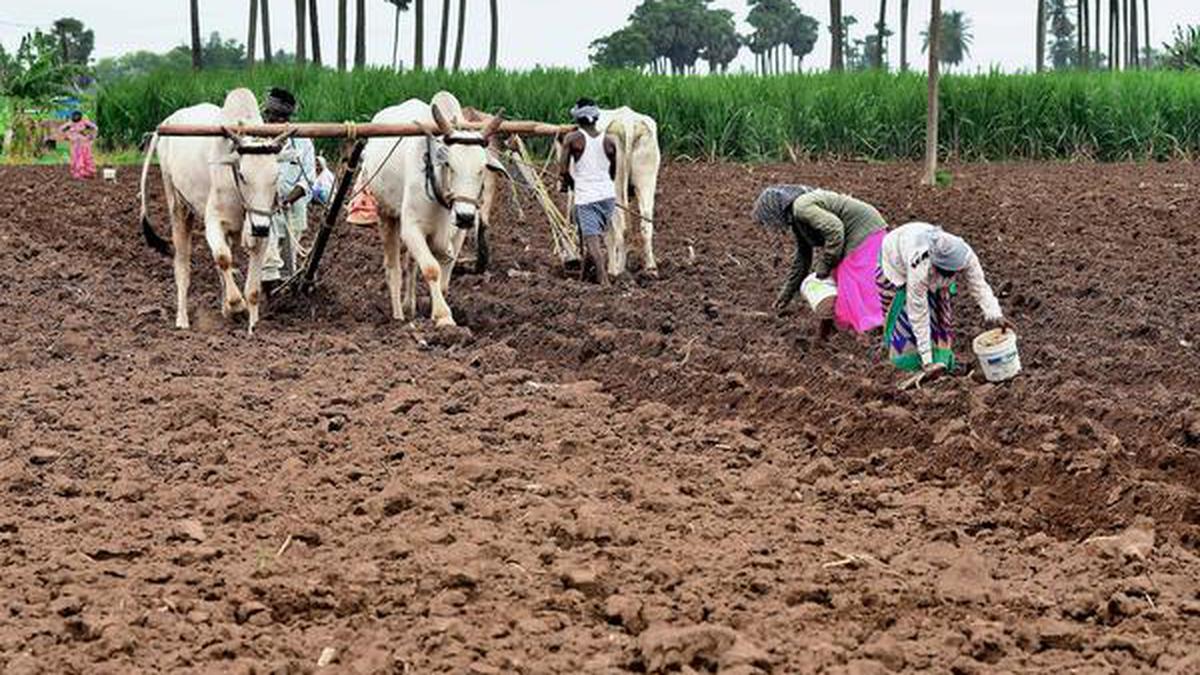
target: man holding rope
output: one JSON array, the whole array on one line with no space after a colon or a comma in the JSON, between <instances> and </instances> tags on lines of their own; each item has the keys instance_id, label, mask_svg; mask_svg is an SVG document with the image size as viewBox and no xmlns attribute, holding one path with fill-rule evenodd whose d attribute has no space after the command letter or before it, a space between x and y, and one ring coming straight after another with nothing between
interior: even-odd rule
<instances>
[{"instance_id":1,"label":"man holding rope","mask_svg":"<svg viewBox=\"0 0 1200 675\"><path fill-rule=\"evenodd\" d=\"M279 156L278 198L279 209L272 218L272 229L264 262L263 283L268 292L296 272L300 253L299 241L308 227L308 208L317 174L315 145L308 138L289 138ZM263 106L263 113L266 123L289 123L297 108L297 102L293 94L282 88L271 88Z\"/></svg>"},{"instance_id":2,"label":"man holding rope","mask_svg":"<svg viewBox=\"0 0 1200 675\"><path fill-rule=\"evenodd\" d=\"M573 189L575 198L574 218L579 230L581 247L584 258L584 276L589 263L596 269L597 282L606 287L609 282L607 252L605 244L605 237L612 225L616 202L615 179L616 175L617 147L614 139L597 128L601 112L593 100L582 97L571 111L571 116L580 128L565 137L560 160L560 175L563 189Z\"/></svg>"}]
</instances>

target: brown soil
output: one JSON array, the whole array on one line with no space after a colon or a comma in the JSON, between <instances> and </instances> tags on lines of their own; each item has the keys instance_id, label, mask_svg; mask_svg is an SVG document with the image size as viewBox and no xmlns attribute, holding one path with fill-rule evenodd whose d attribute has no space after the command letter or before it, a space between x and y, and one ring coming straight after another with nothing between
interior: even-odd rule
<instances>
[{"instance_id":1,"label":"brown soil","mask_svg":"<svg viewBox=\"0 0 1200 675\"><path fill-rule=\"evenodd\" d=\"M312 301L274 307L252 339L218 313L216 273L197 237L192 332L174 331L171 265L139 241L134 169L123 169L118 185L73 183L61 169L0 169L0 672L310 672L324 655L334 673L846 672L1200 672L1200 281L1196 166L995 165L958 167L952 189L917 190L911 165L826 164L778 167L671 165L664 172L658 242L663 276L607 292L561 277L551 263L545 226L505 212L493 230L493 273L456 279L450 301L465 329L442 331L390 323L376 233L348 227L334 239L323 287ZM900 394L894 372L851 336L815 344L808 316L777 318L766 311L788 263L790 242L753 229L744 213L759 186L785 180L843 189L874 202L897 223L920 216L961 232L974 244L1021 335L1022 377L999 387L962 377ZM980 332L979 314L964 297L958 303L964 337ZM160 229L165 215L156 189L154 212Z\"/></svg>"}]
</instances>

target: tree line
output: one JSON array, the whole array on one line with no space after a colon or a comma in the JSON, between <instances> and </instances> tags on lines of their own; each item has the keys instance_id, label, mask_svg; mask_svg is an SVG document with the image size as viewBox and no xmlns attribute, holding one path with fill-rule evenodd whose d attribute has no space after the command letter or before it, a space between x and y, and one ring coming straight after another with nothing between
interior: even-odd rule
<instances>
[{"instance_id":1,"label":"tree line","mask_svg":"<svg viewBox=\"0 0 1200 675\"><path fill-rule=\"evenodd\" d=\"M748 34L739 33L732 11L711 7L712 0L642 0L630 16L627 25L590 43L590 60L597 67L644 69L654 73L689 74L697 72L697 63L706 63L710 73L725 73L744 48L755 56L755 71L763 76L801 71L805 59L814 51L821 29L820 21L804 12L794 0L748 0L745 21L753 30ZM857 38L850 34L859 21L854 15L843 15L841 0L830 0L830 35L837 38L831 41L831 71L886 69L888 38L894 34L887 24L888 0L880 0L880 14L872 32ZM971 22L962 11L943 12L940 23L939 58L947 66L959 65L968 54L972 41ZM901 70L908 69L908 34L909 0L900 0ZM928 48L928 30L923 31L923 50Z\"/></svg>"},{"instance_id":2,"label":"tree line","mask_svg":"<svg viewBox=\"0 0 1200 675\"><path fill-rule=\"evenodd\" d=\"M711 8L712 0L642 0L622 28L591 43L590 59L595 66L644 69L656 73L687 74L696 72L698 62L707 63L709 72L725 72L744 48L754 55L756 73L767 75L801 70L804 59L813 52L821 27L818 20L806 14L794 0L748 0L745 21L753 30L748 34L739 33L732 11ZM1155 66L1163 53L1151 48L1149 0L1037 0L1031 9L1036 12L1035 66L1038 73L1045 69L1048 61L1056 69L1135 69ZM842 13L842 0L829 0L830 70L887 69L889 38L895 35L889 22L889 0L879 0L878 18L861 38L850 35L859 19ZM961 11L939 11L939 59L944 66L958 66L969 53L973 38L971 20ZM899 11L900 71L909 69L909 0L901 0L890 7ZM1187 43L1187 29L1180 28L1173 42L1163 46L1167 54ZM928 30L923 30L922 52L929 47ZM1185 56L1166 63L1187 62Z\"/></svg>"},{"instance_id":3,"label":"tree line","mask_svg":"<svg viewBox=\"0 0 1200 675\"><path fill-rule=\"evenodd\" d=\"M320 35L322 26L318 0L294 0L294 50L287 60L298 65L324 66ZM271 0L248 0L247 40L245 47L245 65L252 68L260 57L258 53L261 44L261 61L268 64L277 60L280 53L272 50ZM399 69L400 26L402 13L412 11L414 18L413 56L412 67L417 71L425 68L425 34L426 0L384 0L394 13L393 32L392 68ZM449 53L452 0L442 0L439 50L436 65L441 71L450 68L456 71L462 69L463 49L467 33L468 0L457 0L457 34L451 63ZM353 69L361 69L367 66L367 28L369 20L367 0L354 0L354 34ZM201 0L189 0L191 38L190 47L191 64L194 69L225 65L206 60L206 45L201 40ZM337 51L335 58L337 70L346 71L349 65L349 34L350 0L337 0L336 13ZM499 39L499 0L488 0L490 27L489 70L497 67Z\"/></svg>"}]
</instances>

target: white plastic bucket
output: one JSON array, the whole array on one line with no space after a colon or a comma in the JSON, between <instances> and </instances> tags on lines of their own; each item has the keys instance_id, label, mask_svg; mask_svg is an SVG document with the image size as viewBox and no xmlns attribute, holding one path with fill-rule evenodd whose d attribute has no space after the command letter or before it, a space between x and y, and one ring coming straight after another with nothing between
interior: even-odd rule
<instances>
[{"instance_id":1,"label":"white plastic bucket","mask_svg":"<svg viewBox=\"0 0 1200 675\"><path fill-rule=\"evenodd\" d=\"M824 318L833 317L838 290L836 285L831 279L820 279L814 275L808 276L801 284L801 294L815 314Z\"/></svg>"},{"instance_id":2,"label":"white plastic bucket","mask_svg":"<svg viewBox=\"0 0 1200 675\"><path fill-rule=\"evenodd\" d=\"M117 172L115 168L104 168L102 171L102 180L110 182L115 182L117 178Z\"/></svg>"},{"instance_id":3,"label":"white plastic bucket","mask_svg":"<svg viewBox=\"0 0 1200 675\"><path fill-rule=\"evenodd\" d=\"M1022 371L1017 344L1017 334L1010 330L993 329L979 335L973 342L973 348L985 378L990 382L1002 382L1013 378Z\"/></svg>"}]
</instances>

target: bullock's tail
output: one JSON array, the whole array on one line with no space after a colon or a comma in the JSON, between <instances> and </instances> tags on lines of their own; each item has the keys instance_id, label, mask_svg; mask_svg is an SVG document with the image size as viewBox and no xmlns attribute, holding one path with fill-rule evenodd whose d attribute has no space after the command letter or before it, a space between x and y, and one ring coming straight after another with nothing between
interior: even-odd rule
<instances>
[{"instance_id":1,"label":"bullock's tail","mask_svg":"<svg viewBox=\"0 0 1200 675\"><path fill-rule=\"evenodd\" d=\"M150 139L142 169L139 194L141 203L140 217L143 236L150 247L165 256L171 256L171 245L154 230L149 218L147 204L147 182L150 165L157 148L159 137L157 131Z\"/></svg>"}]
</instances>

